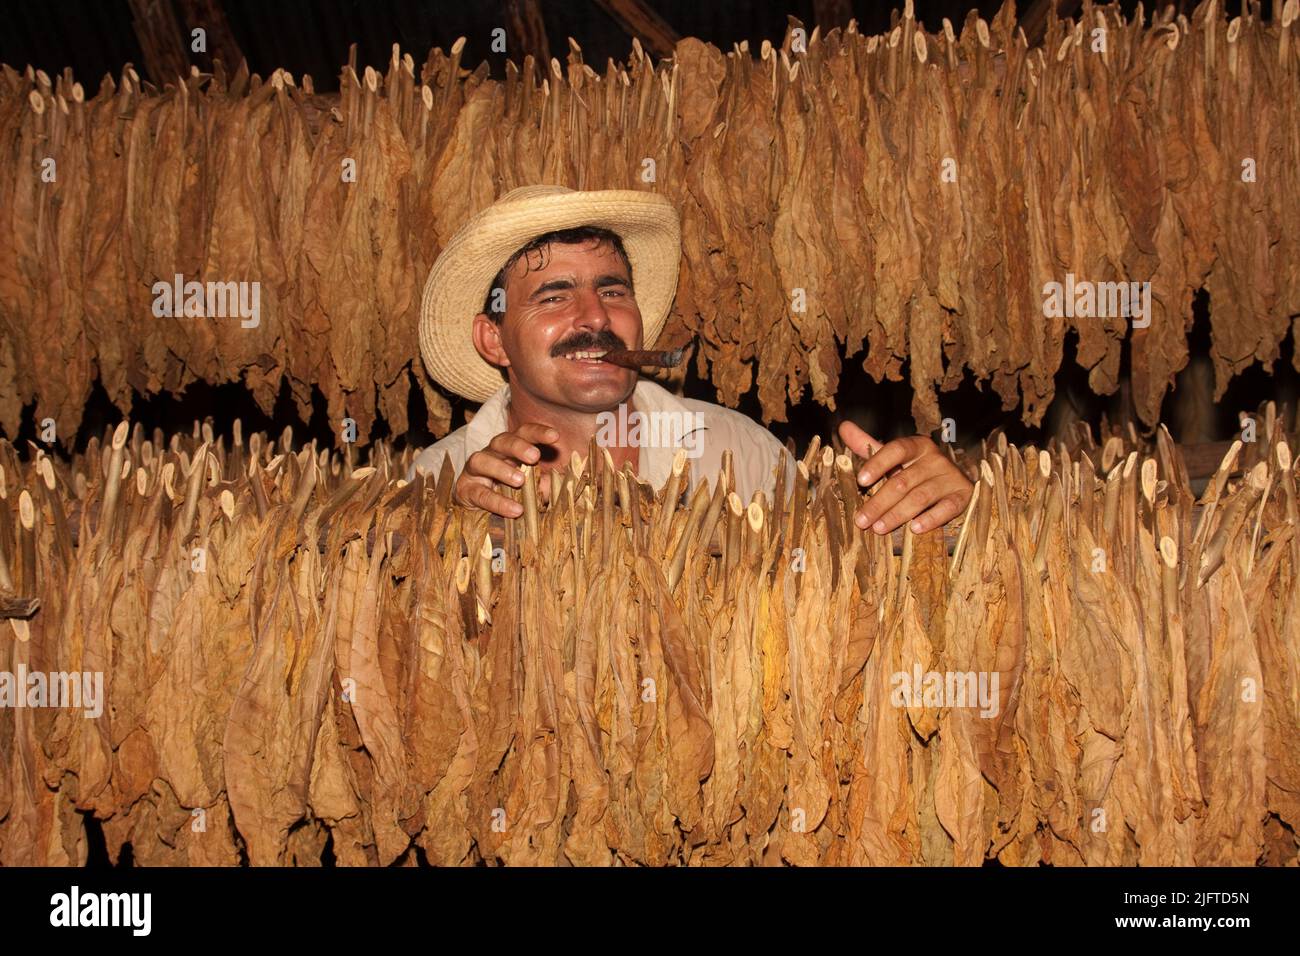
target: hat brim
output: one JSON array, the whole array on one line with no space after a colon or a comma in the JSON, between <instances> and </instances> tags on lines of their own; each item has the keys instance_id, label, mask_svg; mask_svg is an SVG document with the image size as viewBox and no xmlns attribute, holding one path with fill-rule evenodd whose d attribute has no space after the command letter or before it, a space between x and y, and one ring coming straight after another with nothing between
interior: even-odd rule
<instances>
[{"instance_id":1,"label":"hat brim","mask_svg":"<svg viewBox=\"0 0 1300 956\"><path fill-rule=\"evenodd\" d=\"M422 298L419 330L421 351L427 370L443 388L481 404L504 384L500 370L482 358L474 347L471 332L474 316L480 312L491 283L508 258L529 241L546 232L587 225L609 229L620 236L632 267L635 296L642 318L644 347L652 346L663 329L675 295L680 259L680 224L676 210L666 198L653 193L628 190L575 191L554 187L536 187L519 199L506 198L481 211L455 234L430 270Z\"/></svg>"}]
</instances>

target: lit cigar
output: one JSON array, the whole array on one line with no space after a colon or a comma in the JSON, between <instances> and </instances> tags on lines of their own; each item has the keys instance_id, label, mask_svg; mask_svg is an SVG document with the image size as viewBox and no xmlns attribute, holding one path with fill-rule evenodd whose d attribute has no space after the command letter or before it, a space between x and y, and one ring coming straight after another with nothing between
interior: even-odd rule
<instances>
[{"instance_id":1,"label":"lit cigar","mask_svg":"<svg viewBox=\"0 0 1300 956\"><path fill-rule=\"evenodd\" d=\"M650 350L614 350L606 353L600 357L602 361L633 369L644 367L671 368L677 366L681 361L685 351L684 349L658 351Z\"/></svg>"}]
</instances>

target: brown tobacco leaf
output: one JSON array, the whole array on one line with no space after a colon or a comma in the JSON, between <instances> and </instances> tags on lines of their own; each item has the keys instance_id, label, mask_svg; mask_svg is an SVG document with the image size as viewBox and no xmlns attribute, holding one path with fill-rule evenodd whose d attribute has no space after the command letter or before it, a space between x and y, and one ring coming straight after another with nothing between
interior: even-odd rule
<instances>
[{"instance_id":1,"label":"brown tobacco leaf","mask_svg":"<svg viewBox=\"0 0 1300 956\"><path fill-rule=\"evenodd\" d=\"M3 839L0 843L0 865L36 865L42 861L45 849L40 818L39 789L42 785L38 777L37 756L38 745L33 730L34 715L32 709L14 710L7 773L10 798L9 811L4 821ZM19 666L26 667L30 654L30 642L12 641L7 671L17 674Z\"/></svg>"},{"instance_id":2,"label":"brown tobacco leaf","mask_svg":"<svg viewBox=\"0 0 1300 956\"><path fill-rule=\"evenodd\" d=\"M843 359L858 357L872 378L898 380L907 361L918 429L937 420L937 388L954 389L968 373L1033 425L1044 419L1071 328L1092 390L1107 395L1119 388L1124 339L1131 341L1131 397L1137 416L1150 426L1185 359L1192 295L1206 289L1218 390L1253 362L1274 362L1300 308L1300 241L1283 225L1296 218L1295 115L1284 107L1291 74L1278 21L1239 18L1231 43L1224 12L1205 6L1182 27L1134 21L1110 9L1108 51L1090 51L1090 21L1054 20L1041 49L1021 44L1012 16L970 17L952 42L905 17L884 37L837 30L795 53L790 32L779 47L721 49L687 37L660 63L640 54L597 75L576 48L537 75L511 64L503 81L460 65L465 48L429 53L419 78L396 56L384 74L345 67L340 95L325 100L287 80L188 76L156 92L128 67L87 99L69 80L7 70L0 92L0 144L11 168L36 170L57 157L57 178L17 177L0 196L0 420L12 435L28 402L71 440L96 376L113 402L128 411L134 394L179 393L193 381L241 382L269 414L285 381L304 421L318 386L332 418L353 417L364 440L379 415L402 432L414 373L436 435L450 428L451 404L416 359L420 283L456 228L512 187L550 182L582 189L645 188L643 160L655 159L653 187L682 213L683 238L677 301L662 338L671 346L699 338L699 372L731 406L756 389L764 420L779 421L807 395L833 408ZM249 330L230 319L153 316L152 285L180 274L187 280L261 282L261 324ZM1151 326L1141 330L1114 316L1044 317L1042 287L1070 273L1083 282L1152 282ZM793 308L793 289L807 294L806 310ZM355 163L356 179L343 181L343 161Z\"/></svg>"},{"instance_id":3,"label":"brown tobacco leaf","mask_svg":"<svg viewBox=\"0 0 1300 956\"><path fill-rule=\"evenodd\" d=\"M1244 865L1256 863L1262 838L1263 817L1252 809L1263 803L1265 783L1265 726L1257 690L1261 682L1259 658L1248 628L1251 617L1234 569L1227 569L1211 579L1209 586L1214 607L1211 656L1207 680L1200 693L1197 733L1201 749L1202 788L1209 807L1202 822L1195 851L1195 865Z\"/></svg>"},{"instance_id":4,"label":"brown tobacco leaf","mask_svg":"<svg viewBox=\"0 0 1300 956\"><path fill-rule=\"evenodd\" d=\"M585 601L585 613L580 614L576 622L573 669L564 674L565 686L561 701L561 737L574 742L571 754L572 820L563 848L564 857L574 866L609 866L614 862L611 852L610 821L607 816L610 803L610 780L604 770L606 759L598 713L598 675L608 671L607 629L603 618L609 606L606 588L610 575L596 573Z\"/></svg>"},{"instance_id":5,"label":"brown tobacco leaf","mask_svg":"<svg viewBox=\"0 0 1300 956\"><path fill-rule=\"evenodd\" d=\"M1266 695L1264 700L1265 748L1267 763L1267 802L1271 811L1294 830L1294 821L1300 820L1300 739L1300 721L1297 717L1296 688L1300 686L1300 667L1293 654L1287 655L1286 648L1294 645L1300 611L1296 598L1297 578L1292 574L1270 579L1268 594L1247 593L1246 597L1252 607L1273 608L1256 616L1253 631L1261 637L1260 666L1265 687L1278 688L1279 693ZM1294 554L1294 536L1290 546Z\"/></svg>"},{"instance_id":6,"label":"brown tobacco leaf","mask_svg":"<svg viewBox=\"0 0 1300 956\"><path fill-rule=\"evenodd\" d=\"M257 641L239 692L232 705L224 739L226 781L234 820L245 840L250 863L254 865L276 865L282 862L290 826L302 813L301 797L286 786L291 756L291 703L286 692L286 645L293 639L285 632L291 627L287 605L291 602L287 582L276 588L258 630Z\"/></svg>"},{"instance_id":7,"label":"brown tobacco leaf","mask_svg":"<svg viewBox=\"0 0 1300 956\"><path fill-rule=\"evenodd\" d=\"M410 838L398 826L398 807L405 785L406 767L401 752L400 722L393 697L396 688L390 689L381 672L377 634L380 596L379 583L386 555L382 527L377 529L373 551L366 561L363 541L353 541L346 549L356 562L342 585L353 593L350 615L341 608L337 644L348 648L347 656L338 659L339 675L349 679L356 692L350 695L349 704L373 771L372 789L373 823L382 865L387 865L405 850Z\"/></svg>"},{"instance_id":8,"label":"brown tobacco leaf","mask_svg":"<svg viewBox=\"0 0 1300 956\"><path fill-rule=\"evenodd\" d=\"M459 624L459 617L448 614L455 592L454 573L448 574L427 541L418 542L421 563L414 573L416 589L415 610L409 625L418 651L404 660L402 734L413 798L421 803L422 822L434 817L446 821L438 830L445 836L422 845L433 862L449 865L463 861L471 839L465 825L468 808L464 792L471 779L477 750L477 734L470 700L479 671L479 651ZM451 821L461 821L458 831Z\"/></svg>"},{"instance_id":9,"label":"brown tobacco leaf","mask_svg":"<svg viewBox=\"0 0 1300 956\"><path fill-rule=\"evenodd\" d=\"M533 865L556 859L562 842L561 826L567 794L559 740L562 675L559 662L561 632L552 616L553 603L544 599L538 574L524 583L520 604L520 660L524 674L518 702L516 757L509 776L502 778L506 787L501 804L506 837L498 852L508 865ZM526 555L525 560L535 559L535 553Z\"/></svg>"},{"instance_id":10,"label":"brown tobacco leaf","mask_svg":"<svg viewBox=\"0 0 1300 956\"><path fill-rule=\"evenodd\" d=\"M677 93L676 116L683 140L690 142L710 131L715 123L714 114L719 97L719 92L727 72L723 56L717 48L693 38L685 38L676 45L673 55L674 62L681 74L681 86Z\"/></svg>"},{"instance_id":11,"label":"brown tobacco leaf","mask_svg":"<svg viewBox=\"0 0 1300 956\"><path fill-rule=\"evenodd\" d=\"M334 852L339 865L370 865L372 855L366 851L374 844L365 826L356 780L347 759L338 729L340 688L336 685L326 689L324 710L312 760L308 799L311 815L329 829L333 836Z\"/></svg>"},{"instance_id":12,"label":"brown tobacco leaf","mask_svg":"<svg viewBox=\"0 0 1300 956\"><path fill-rule=\"evenodd\" d=\"M709 776L713 766L713 735L706 717L703 698L703 673L697 641L689 639L687 627L670 595L662 571L643 557L638 563L637 571L648 605L656 610L650 614L642 673L655 679L657 727L665 735L668 751L666 801L685 831L692 830L698 822L701 809L699 784Z\"/></svg>"},{"instance_id":13,"label":"brown tobacco leaf","mask_svg":"<svg viewBox=\"0 0 1300 956\"><path fill-rule=\"evenodd\" d=\"M502 826L508 827L510 822L503 806L503 771L513 771L514 762L505 761L518 735L517 723L520 713L522 669L518 636L520 576L511 574L502 581L493 612L495 639L489 643L483 662L484 671L472 697L479 743L473 778L469 788L468 827L483 859L490 863L496 860L504 839Z\"/></svg>"},{"instance_id":14,"label":"brown tobacco leaf","mask_svg":"<svg viewBox=\"0 0 1300 956\"><path fill-rule=\"evenodd\" d=\"M1246 479L1227 462L1198 509L1176 446L1133 447L1121 436L1038 452L994 442L956 540L905 534L899 555L888 538L847 527L834 469L820 469L779 512L760 497L746 511L729 502L714 528L661 495L607 501L603 459L578 468L564 490L482 549L489 522L452 505L424 480L397 487L406 463L381 444L375 472L351 471L340 456L273 455L264 434L237 448L204 436L96 441L69 466L58 462L51 495L11 494L45 479L0 442L0 585L41 600L32 621L7 621L7 669L104 671L108 707L93 719L69 707L0 707L0 859L15 864L81 865L88 853L81 814L94 812L113 860L129 852L141 865L320 864L328 845L337 864L558 865L981 865L1117 865L1294 860L1294 732L1295 478L1286 418L1267 408ZM110 491L104 466L130 456L132 476ZM57 536L58 513L77 516L76 543Z\"/></svg>"},{"instance_id":15,"label":"brown tobacco leaf","mask_svg":"<svg viewBox=\"0 0 1300 956\"><path fill-rule=\"evenodd\" d=\"M622 632L628 625L625 618L616 616L598 628L596 684L594 692L595 720L603 744L602 761L608 781L608 801L603 829L608 845L621 856L635 846L635 835L632 828L635 815L631 782L634 769L635 729L632 705L637 688L626 649L627 643ZM600 577L592 582L593 608L617 606L626 590L626 580L611 574L608 584L602 584ZM575 693L582 693L575 674ZM605 603L598 605L594 602L605 594Z\"/></svg>"}]
</instances>

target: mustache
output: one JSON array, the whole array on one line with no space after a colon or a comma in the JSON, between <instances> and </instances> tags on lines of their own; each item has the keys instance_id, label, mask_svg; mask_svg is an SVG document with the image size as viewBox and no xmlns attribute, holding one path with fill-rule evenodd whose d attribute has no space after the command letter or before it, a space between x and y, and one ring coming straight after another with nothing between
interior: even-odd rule
<instances>
[{"instance_id":1,"label":"mustache","mask_svg":"<svg viewBox=\"0 0 1300 956\"><path fill-rule=\"evenodd\" d=\"M555 344L550 351L550 357L562 357L569 353L579 351L602 350L610 351L627 347L621 338L606 328L599 332L583 332L577 333Z\"/></svg>"}]
</instances>

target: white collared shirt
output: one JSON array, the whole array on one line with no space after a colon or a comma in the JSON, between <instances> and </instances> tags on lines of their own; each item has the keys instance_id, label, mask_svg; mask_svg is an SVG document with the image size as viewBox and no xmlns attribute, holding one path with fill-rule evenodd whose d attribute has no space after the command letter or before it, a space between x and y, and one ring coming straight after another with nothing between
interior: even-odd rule
<instances>
[{"instance_id":1,"label":"white collared shirt","mask_svg":"<svg viewBox=\"0 0 1300 956\"><path fill-rule=\"evenodd\" d=\"M602 426L620 431L619 439L627 439L627 426L640 427L640 438L626 443L639 445L637 475L659 490L671 474L672 459L678 447L687 449L692 493L701 480L715 481L721 470L722 451L731 449L737 494L746 505L760 489L771 503L775 489L775 468L785 447L766 429L739 412L708 402L678 397L651 380L639 379L632 396L636 410L630 416L625 405L602 422ZM505 385L484 402L470 422L418 453L406 478L414 479L416 469L435 479L448 455L457 475L462 471L469 456L487 446L496 435L506 431L509 385ZM787 454L786 493L793 485L794 462ZM604 443L598 431L598 444Z\"/></svg>"}]
</instances>

